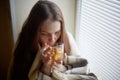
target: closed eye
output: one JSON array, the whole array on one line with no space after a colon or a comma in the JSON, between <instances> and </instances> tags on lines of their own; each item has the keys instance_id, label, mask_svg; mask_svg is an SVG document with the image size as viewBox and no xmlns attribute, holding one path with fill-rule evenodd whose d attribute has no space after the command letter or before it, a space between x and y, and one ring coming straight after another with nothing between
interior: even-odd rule
<instances>
[{"instance_id":1,"label":"closed eye","mask_svg":"<svg viewBox=\"0 0 120 80\"><path fill-rule=\"evenodd\" d=\"M49 35L49 33L43 32L39 33L42 35Z\"/></svg>"},{"instance_id":2,"label":"closed eye","mask_svg":"<svg viewBox=\"0 0 120 80\"><path fill-rule=\"evenodd\" d=\"M58 35L61 31L58 31L54 33L56 34L54 35Z\"/></svg>"}]
</instances>

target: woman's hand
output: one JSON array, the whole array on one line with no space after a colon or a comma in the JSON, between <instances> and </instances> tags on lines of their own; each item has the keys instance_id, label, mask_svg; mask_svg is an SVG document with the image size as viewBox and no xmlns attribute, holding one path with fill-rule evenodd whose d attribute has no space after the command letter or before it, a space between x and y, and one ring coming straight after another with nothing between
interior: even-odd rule
<instances>
[{"instance_id":1,"label":"woman's hand","mask_svg":"<svg viewBox=\"0 0 120 80\"><path fill-rule=\"evenodd\" d=\"M64 72L68 69L63 65L63 60L57 60L59 61L54 61L52 68L62 72ZM66 59L67 58L67 54L65 53L64 52L63 59Z\"/></svg>"},{"instance_id":2,"label":"woman's hand","mask_svg":"<svg viewBox=\"0 0 120 80\"><path fill-rule=\"evenodd\" d=\"M44 44L41 49L41 56L42 54L41 58L43 63L43 65L41 69L42 72L48 75L50 75L52 66L52 58L51 57L52 53L48 54L49 50L51 50L51 47L49 45L45 44Z\"/></svg>"},{"instance_id":3,"label":"woman's hand","mask_svg":"<svg viewBox=\"0 0 120 80\"><path fill-rule=\"evenodd\" d=\"M61 72L64 72L68 69L63 65L63 61L55 61L52 67L52 68L57 70Z\"/></svg>"},{"instance_id":4,"label":"woman's hand","mask_svg":"<svg viewBox=\"0 0 120 80\"><path fill-rule=\"evenodd\" d=\"M52 51L52 46L51 48L48 44L47 46L47 43L46 43L42 45L41 52L41 56L43 57L41 57L43 64L49 66L47 65L51 66L51 64L49 64L52 60L52 58L51 58L54 53Z\"/></svg>"},{"instance_id":5,"label":"woman's hand","mask_svg":"<svg viewBox=\"0 0 120 80\"><path fill-rule=\"evenodd\" d=\"M54 52L52 52L52 47L48 46L50 45L45 44L44 45L41 50L42 52L42 59L43 65L41 71L42 69L42 72L48 75L50 75L51 71L51 68L58 70L62 72L65 72L67 70L65 66L63 65L63 61L62 60L54 61L53 61L52 57L54 54ZM67 56L66 53L64 53L63 58L64 60Z\"/></svg>"}]
</instances>

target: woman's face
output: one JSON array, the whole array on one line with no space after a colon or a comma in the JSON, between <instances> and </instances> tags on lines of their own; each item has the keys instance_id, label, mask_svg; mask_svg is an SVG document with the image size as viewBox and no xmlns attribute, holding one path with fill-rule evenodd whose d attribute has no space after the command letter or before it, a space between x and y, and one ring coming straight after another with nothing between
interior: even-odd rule
<instances>
[{"instance_id":1,"label":"woman's face","mask_svg":"<svg viewBox=\"0 0 120 80\"><path fill-rule=\"evenodd\" d=\"M47 43L48 45L53 46L56 42L57 41L61 34L61 25L59 21L46 20L43 24L40 29L40 34L39 39L42 44L43 44Z\"/></svg>"}]
</instances>

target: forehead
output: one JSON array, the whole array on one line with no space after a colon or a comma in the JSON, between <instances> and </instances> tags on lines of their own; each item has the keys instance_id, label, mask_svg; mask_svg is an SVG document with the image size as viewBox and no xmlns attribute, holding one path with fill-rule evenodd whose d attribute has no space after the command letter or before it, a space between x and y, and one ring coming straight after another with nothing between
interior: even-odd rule
<instances>
[{"instance_id":1,"label":"forehead","mask_svg":"<svg viewBox=\"0 0 120 80\"><path fill-rule=\"evenodd\" d=\"M61 30L61 25L59 21L46 20L43 24L40 29L40 31L48 32L49 33L53 33L57 31Z\"/></svg>"}]
</instances>

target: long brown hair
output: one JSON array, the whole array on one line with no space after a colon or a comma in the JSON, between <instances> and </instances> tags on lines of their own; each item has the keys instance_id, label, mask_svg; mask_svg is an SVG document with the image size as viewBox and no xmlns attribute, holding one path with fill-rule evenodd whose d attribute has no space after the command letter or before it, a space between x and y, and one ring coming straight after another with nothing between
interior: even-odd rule
<instances>
[{"instance_id":1,"label":"long brown hair","mask_svg":"<svg viewBox=\"0 0 120 80\"><path fill-rule=\"evenodd\" d=\"M46 19L47 21L47 19L60 21L61 25L61 28L62 30L60 38L57 40L63 42L65 45L65 52L69 54L70 52L70 46L68 38L66 33L64 21L62 13L60 9L55 3L48 1L38 1L33 7L28 17L23 25L22 29L18 38L14 52L13 57L13 59L11 71L11 79L14 80L28 80L28 73L34 59L38 49L38 43L39 43L37 34L38 32L38 30L40 26Z\"/></svg>"}]
</instances>

